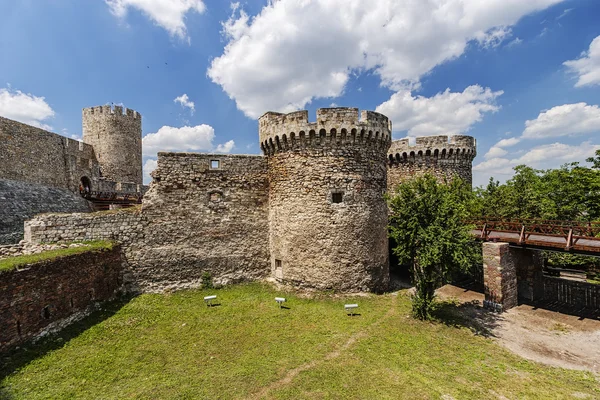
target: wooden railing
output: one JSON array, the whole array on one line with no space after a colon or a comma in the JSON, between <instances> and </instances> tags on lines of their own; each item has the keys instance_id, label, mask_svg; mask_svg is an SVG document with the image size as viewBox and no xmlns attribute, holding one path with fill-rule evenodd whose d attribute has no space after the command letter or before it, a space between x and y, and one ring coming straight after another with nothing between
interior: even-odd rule
<instances>
[{"instance_id":1,"label":"wooden railing","mask_svg":"<svg viewBox=\"0 0 600 400\"><path fill-rule=\"evenodd\" d=\"M488 218L484 219L464 221L468 224L474 225L475 229L471 232L480 239L486 241L493 241L506 242L528 247L536 247L585 254L600 254L600 221L592 222L522 219L501 219Z\"/></svg>"}]
</instances>

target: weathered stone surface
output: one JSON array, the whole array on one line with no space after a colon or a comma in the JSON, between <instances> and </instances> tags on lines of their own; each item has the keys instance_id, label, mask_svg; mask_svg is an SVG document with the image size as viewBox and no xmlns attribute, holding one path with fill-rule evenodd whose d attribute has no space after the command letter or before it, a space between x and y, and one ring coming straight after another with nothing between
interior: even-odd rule
<instances>
[{"instance_id":1,"label":"weathered stone surface","mask_svg":"<svg viewBox=\"0 0 600 400\"><path fill-rule=\"evenodd\" d=\"M80 196L67 189L56 188L38 184L0 179L0 244L16 243L23 239L23 222L39 213L50 212L89 212L90 208L87 201Z\"/></svg>"},{"instance_id":2,"label":"weathered stone surface","mask_svg":"<svg viewBox=\"0 0 600 400\"><path fill-rule=\"evenodd\" d=\"M94 151L91 145L71 139L31 126L15 121L0 117L0 179L31 183L70 190L74 192L78 190L80 178L86 176L92 179L97 179L100 174L100 167L94 155Z\"/></svg>"},{"instance_id":3,"label":"weathered stone surface","mask_svg":"<svg viewBox=\"0 0 600 400\"><path fill-rule=\"evenodd\" d=\"M516 266L516 270L518 286L518 297L531 301L535 301L542 300L544 295L543 276L543 269L544 261L543 252L530 249L525 249L511 248L511 252Z\"/></svg>"},{"instance_id":4,"label":"weathered stone surface","mask_svg":"<svg viewBox=\"0 0 600 400\"><path fill-rule=\"evenodd\" d=\"M355 108L318 109L316 122L309 122L307 110L286 114L268 112L259 119L259 137L264 156L179 153L159 153L157 170L153 174L153 182L144 200L141 212L129 212L59 215L41 215L26 223L25 234L27 241L52 243L76 240L113 239L122 243L126 285L131 290L154 291L200 286L204 272L209 272L217 284L265 278L270 275L281 282L299 287L345 291L374 291L386 289L389 278L388 265L387 208L384 198L388 183L388 151L391 141L391 124L386 116L364 110L360 115ZM457 164L441 171L462 174L469 177L475 142L469 137L444 138L447 143L465 150ZM431 146L442 139L417 139L419 146ZM416 168L408 165L407 174L415 174ZM108 115L104 108L94 114Z\"/></svg>"},{"instance_id":5,"label":"weathered stone surface","mask_svg":"<svg viewBox=\"0 0 600 400\"><path fill-rule=\"evenodd\" d=\"M386 188L386 152L390 143L391 127L386 117L376 113L363 113L363 118L359 121L357 109L334 108L317 110L317 123L309 123L307 111L284 115L269 112L259 119L259 133L262 148L268 156L270 193L269 204L269 244L272 275L279 281L301 287L347 291L385 290L389 281L388 263L387 208L383 195Z\"/></svg>"},{"instance_id":6,"label":"weathered stone surface","mask_svg":"<svg viewBox=\"0 0 600 400\"><path fill-rule=\"evenodd\" d=\"M113 192L144 193L146 189L142 183L141 115L127 108L124 113L122 107L101 106L83 110L83 123L84 143L71 139L28 125L0 117L0 185L0 244L14 243L22 238L24 220L38 213L53 212L81 212L90 210L86 201L79 196L79 189L85 187L92 191Z\"/></svg>"},{"instance_id":7,"label":"weathered stone surface","mask_svg":"<svg viewBox=\"0 0 600 400\"><path fill-rule=\"evenodd\" d=\"M485 300L493 304L500 304L504 310L510 309L518 304L516 265L511 249L508 243L500 243L486 242L482 244L483 250L483 261Z\"/></svg>"},{"instance_id":8,"label":"weathered stone surface","mask_svg":"<svg viewBox=\"0 0 600 400\"><path fill-rule=\"evenodd\" d=\"M143 180L142 165L142 116L135 111L118 106L112 107L108 105L82 109L83 131L83 141L93 147L96 156L101 166L102 176L111 181L120 182L130 182L141 185Z\"/></svg>"},{"instance_id":9,"label":"weathered stone surface","mask_svg":"<svg viewBox=\"0 0 600 400\"><path fill-rule=\"evenodd\" d=\"M116 247L111 250L90 252L68 256L53 260L37 263L18 270L0 271L0 353L49 331L56 330L73 321L86 315L95 304L114 298L121 286L121 268L120 249Z\"/></svg>"},{"instance_id":10,"label":"weathered stone surface","mask_svg":"<svg viewBox=\"0 0 600 400\"><path fill-rule=\"evenodd\" d=\"M454 176L460 177L470 185L472 184L472 162L476 154L476 141L473 137L457 135L455 136L437 136L417 137L415 145L411 146L408 139L393 141L388 153L388 189L391 190L405 180L428 173L442 180L446 179L450 180Z\"/></svg>"}]
</instances>

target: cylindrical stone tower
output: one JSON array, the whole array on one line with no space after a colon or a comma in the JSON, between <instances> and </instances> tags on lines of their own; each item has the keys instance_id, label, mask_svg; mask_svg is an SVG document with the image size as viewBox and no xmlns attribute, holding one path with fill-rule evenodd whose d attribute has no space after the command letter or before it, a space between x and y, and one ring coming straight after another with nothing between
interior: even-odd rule
<instances>
[{"instance_id":1,"label":"cylindrical stone tower","mask_svg":"<svg viewBox=\"0 0 600 400\"><path fill-rule=\"evenodd\" d=\"M83 109L82 113L83 133L83 142L92 145L99 164L102 177L117 182L127 182L142 184L143 179L142 168L142 134L141 115L134 110L126 109L124 113L123 107L115 106L113 110L111 106L98 106Z\"/></svg>"},{"instance_id":2,"label":"cylindrical stone tower","mask_svg":"<svg viewBox=\"0 0 600 400\"><path fill-rule=\"evenodd\" d=\"M470 185L472 184L472 162L476 155L476 139L470 136L457 135L455 136L436 136L416 137L416 145L409 145L409 139L393 141L388 152L388 190L393 190L399 183L410 178L428 173L439 179L450 179L454 176L460 177Z\"/></svg>"},{"instance_id":3,"label":"cylindrical stone tower","mask_svg":"<svg viewBox=\"0 0 600 400\"><path fill-rule=\"evenodd\" d=\"M387 224L388 212L385 200L387 151L391 142L391 124L386 116L363 110L360 119L357 108L328 108L317 110L317 122L309 123L307 110L285 114L268 112L259 119L259 134L262 150L268 158L269 194L269 244L273 276L280 282L303 287L344 291L377 291L386 289L389 281Z\"/></svg>"}]
</instances>

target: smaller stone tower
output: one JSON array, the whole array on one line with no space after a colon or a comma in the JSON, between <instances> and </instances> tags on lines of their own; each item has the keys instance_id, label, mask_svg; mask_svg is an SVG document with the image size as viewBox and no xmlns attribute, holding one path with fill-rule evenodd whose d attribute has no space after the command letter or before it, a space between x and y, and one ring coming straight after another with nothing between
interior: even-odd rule
<instances>
[{"instance_id":1,"label":"smaller stone tower","mask_svg":"<svg viewBox=\"0 0 600 400\"><path fill-rule=\"evenodd\" d=\"M143 179L142 166L142 116L135 111L118 106L112 107L107 105L88 108L84 108L82 112L83 136L83 142L93 146L96 157L99 162L102 177L115 182L142 184Z\"/></svg>"},{"instance_id":2,"label":"smaller stone tower","mask_svg":"<svg viewBox=\"0 0 600 400\"><path fill-rule=\"evenodd\" d=\"M427 173L431 174L440 179L450 179L455 175L472 185L472 162L476 154L476 139L470 136L456 135L454 136L436 136L416 137L416 145L409 145L409 138L393 141L388 152L388 191L392 189L404 180Z\"/></svg>"}]
</instances>

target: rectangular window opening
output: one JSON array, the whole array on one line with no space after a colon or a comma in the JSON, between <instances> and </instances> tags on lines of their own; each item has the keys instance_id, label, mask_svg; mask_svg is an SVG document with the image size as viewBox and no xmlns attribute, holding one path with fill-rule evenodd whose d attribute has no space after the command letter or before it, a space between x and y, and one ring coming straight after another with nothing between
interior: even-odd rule
<instances>
[{"instance_id":1,"label":"rectangular window opening","mask_svg":"<svg viewBox=\"0 0 600 400\"><path fill-rule=\"evenodd\" d=\"M220 167L220 160L211 160L210 163L210 168L213 169L219 169Z\"/></svg>"},{"instance_id":2,"label":"rectangular window opening","mask_svg":"<svg viewBox=\"0 0 600 400\"><path fill-rule=\"evenodd\" d=\"M277 269L281 269L282 267L282 261L278 259L276 259L275 262L275 268Z\"/></svg>"},{"instance_id":3,"label":"rectangular window opening","mask_svg":"<svg viewBox=\"0 0 600 400\"><path fill-rule=\"evenodd\" d=\"M342 203L343 201L343 193L341 192L335 192L333 193L332 194L332 203Z\"/></svg>"}]
</instances>

